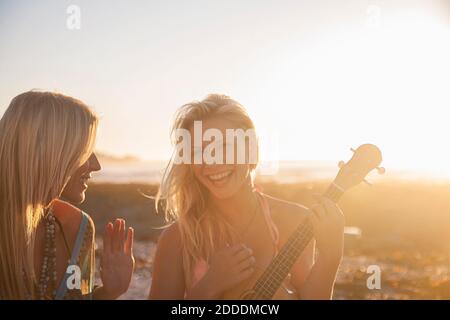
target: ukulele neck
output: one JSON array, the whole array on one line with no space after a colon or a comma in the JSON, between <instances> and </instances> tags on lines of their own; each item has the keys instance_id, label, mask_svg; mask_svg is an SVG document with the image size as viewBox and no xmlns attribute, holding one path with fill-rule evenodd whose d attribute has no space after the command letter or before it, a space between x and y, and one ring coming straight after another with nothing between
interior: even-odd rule
<instances>
[{"instance_id":1,"label":"ukulele neck","mask_svg":"<svg viewBox=\"0 0 450 320\"><path fill-rule=\"evenodd\" d=\"M335 203L337 203L345 192L346 191L334 182L327 188L327 189L323 195L331 200Z\"/></svg>"},{"instance_id":2,"label":"ukulele neck","mask_svg":"<svg viewBox=\"0 0 450 320\"><path fill-rule=\"evenodd\" d=\"M277 291L280 286L289 273L295 262L313 238L313 227L309 218L306 218L296 229L274 259L269 265L266 270L256 283L253 289L253 294L248 298L253 299L271 299ZM338 186L334 181L324 193L324 196L337 203L345 191Z\"/></svg>"}]
</instances>

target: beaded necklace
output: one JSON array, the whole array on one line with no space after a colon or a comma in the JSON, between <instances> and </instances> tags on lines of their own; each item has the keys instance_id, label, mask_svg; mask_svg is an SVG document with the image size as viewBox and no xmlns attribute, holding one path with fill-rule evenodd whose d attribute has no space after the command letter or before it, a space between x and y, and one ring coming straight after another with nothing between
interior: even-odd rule
<instances>
[{"instance_id":1,"label":"beaded necklace","mask_svg":"<svg viewBox=\"0 0 450 320\"><path fill-rule=\"evenodd\" d=\"M38 298L41 300L53 299L55 295L56 289L56 276L57 278L56 269L56 219L51 208L50 208L47 214L43 219L45 230L45 241L44 256L37 288Z\"/></svg>"}]
</instances>

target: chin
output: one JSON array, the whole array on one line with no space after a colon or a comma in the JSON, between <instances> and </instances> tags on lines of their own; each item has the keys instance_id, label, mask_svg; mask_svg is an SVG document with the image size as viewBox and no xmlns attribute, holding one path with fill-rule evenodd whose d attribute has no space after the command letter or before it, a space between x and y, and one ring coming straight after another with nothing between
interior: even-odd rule
<instances>
[{"instance_id":1,"label":"chin","mask_svg":"<svg viewBox=\"0 0 450 320\"><path fill-rule=\"evenodd\" d=\"M215 197L219 199L226 199L230 198L236 194L236 190L234 189L232 190L210 190L210 193Z\"/></svg>"},{"instance_id":2,"label":"chin","mask_svg":"<svg viewBox=\"0 0 450 320\"><path fill-rule=\"evenodd\" d=\"M77 204L80 204L84 202L85 200L85 194L83 191L82 195L81 193L77 200Z\"/></svg>"},{"instance_id":3,"label":"chin","mask_svg":"<svg viewBox=\"0 0 450 320\"><path fill-rule=\"evenodd\" d=\"M83 203L85 199L85 193L83 192L79 194L78 194L68 197L66 197L66 201L67 200L71 203L77 205Z\"/></svg>"}]
</instances>

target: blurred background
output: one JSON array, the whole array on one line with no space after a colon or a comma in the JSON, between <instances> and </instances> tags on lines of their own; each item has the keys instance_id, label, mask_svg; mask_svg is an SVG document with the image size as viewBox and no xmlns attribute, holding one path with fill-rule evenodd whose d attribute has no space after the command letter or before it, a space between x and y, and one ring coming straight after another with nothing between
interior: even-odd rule
<instances>
[{"instance_id":1,"label":"blurred background","mask_svg":"<svg viewBox=\"0 0 450 320\"><path fill-rule=\"evenodd\" d=\"M122 216L136 229L138 269L131 289L124 298L144 298L148 291L154 245L164 223L163 215L155 213L153 201L142 196L142 192L154 196L163 169L171 153L169 130L174 111L185 102L202 99L209 93L224 93L241 102L248 110L256 125L261 145L261 161L257 182L269 194L308 205L311 193L323 191L337 172L337 161L351 158L350 148L370 141L382 149L387 173L383 176L370 175L373 186L361 185L351 190L341 202L348 224L345 258L339 272L335 293L337 299L367 298L372 299L450 299L450 196L450 151L448 147L450 94L450 0L411 0L219 1L51 1L0 0L0 115L4 112L13 96L31 89L55 90L79 98L94 108L102 119L96 148L104 169L96 175L83 208L92 215L100 231L109 219ZM369 265L377 265L381 268L382 289L369 290L366 285Z\"/></svg>"}]
</instances>

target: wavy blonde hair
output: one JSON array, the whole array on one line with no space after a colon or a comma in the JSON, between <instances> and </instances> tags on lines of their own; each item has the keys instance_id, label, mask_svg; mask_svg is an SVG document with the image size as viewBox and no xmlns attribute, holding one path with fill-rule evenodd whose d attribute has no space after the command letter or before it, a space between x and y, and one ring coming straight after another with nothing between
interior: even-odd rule
<instances>
[{"instance_id":1,"label":"wavy blonde hair","mask_svg":"<svg viewBox=\"0 0 450 320\"><path fill-rule=\"evenodd\" d=\"M195 178L190 164L174 164L175 153L165 170L156 199L156 208L163 207L168 221L177 221L182 241L183 268L187 285L190 285L194 262L204 260L208 261L212 254L221 244L233 242L235 238L229 225L216 211L208 210L206 201L207 189ZM225 95L209 94L204 100L192 102L184 105L177 111L171 131L173 145L177 144L175 131L179 129L189 130L193 125L195 121L201 121L216 116L230 121L241 129L256 129L247 112L241 104ZM252 164L250 168L252 172L256 168L256 164ZM162 199L163 205L158 205Z\"/></svg>"},{"instance_id":2,"label":"wavy blonde hair","mask_svg":"<svg viewBox=\"0 0 450 320\"><path fill-rule=\"evenodd\" d=\"M17 299L34 298L36 279L34 271L34 244L35 232L45 210L53 200L59 197L70 177L89 157L94 146L98 120L97 116L81 101L58 93L30 91L21 94L13 99L0 121L0 254L2 261L0 265L0 299Z\"/></svg>"}]
</instances>

